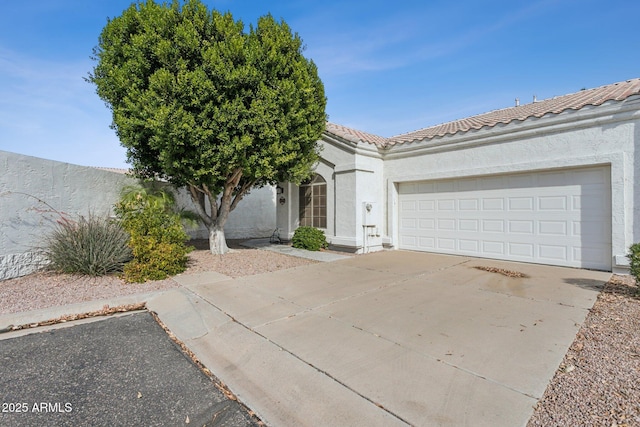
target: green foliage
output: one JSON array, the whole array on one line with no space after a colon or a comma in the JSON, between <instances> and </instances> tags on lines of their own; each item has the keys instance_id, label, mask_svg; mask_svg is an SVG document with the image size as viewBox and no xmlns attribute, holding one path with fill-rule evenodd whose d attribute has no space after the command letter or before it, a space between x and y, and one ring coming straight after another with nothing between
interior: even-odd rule
<instances>
[{"instance_id":1,"label":"green foliage","mask_svg":"<svg viewBox=\"0 0 640 427\"><path fill-rule=\"evenodd\" d=\"M640 284L640 242L632 245L629 249L629 253L627 257L630 261L630 273L635 279L637 284Z\"/></svg>"},{"instance_id":2,"label":"green foliage","mask_svg":"<svg viewBox=\"0 0 640 427\"><path fill-rule=\"evenodd\" d=\"M310 226L301 226L295 230L292 240L292 246L296 248L304 249L312 251L317 251L321 248L328 249L328 243L323 231Z\"/></svg>"},{"instance_id":3,"label":"green foliage","mask_svg":"<svg viewBox=\"0 0 640 427\"><path fill-rule=\"evenodd\" d=\"M98 95L112 110L114 128L139 178L160 177L177 186L188 186L200 217L209 228L222 227L229 213L252 187L280 181L300 182L309 176L312 167L318 159L317 141L324 130L326 121L324 88L313 62L303 56L303 41L282 21L278 22L270 15L264 16L246 32L242 22L234 20L231 14L211 11L199 0L161 4L149 0L131 5L122 15L110 20L102 31L93 55L97 63L88 80L96 85Z\"/></svg>"},{"instance_id":4,"label":"green foliage","mask_svg":"<svg viewBox=\"0 0 640 427\"><path fill-rule=\"evenodd\" d=\"M187 255L191 248L185 244L189 237L182 226L180 215L172 210L175 204L171 193L160 190L148 190L143 188L127 187L123 193L119 202L115 207L116 214L120 219L123 227L130 235L129 244L133 254L133 260L124 266L124 277L127 282L143 282L147 280L160 280L182 272L186 269Z\"/></svg>"},{"instance_id":5,"label":"green foliage","mask_svg":"<svg viewBox=\"0 0 640 427\"><path fill-rule=\"evenodd\" d=\"M88 218L81 217L76 221L61 217L53 231L46 238L44 253L49 263L49 268L58 272L83 274L93 276L99 276L114 273L122 272L124 265L132 258L132 253L128 245L128 235L118 223L107 217L89 215Z\"/></svg>"}]
</instances>

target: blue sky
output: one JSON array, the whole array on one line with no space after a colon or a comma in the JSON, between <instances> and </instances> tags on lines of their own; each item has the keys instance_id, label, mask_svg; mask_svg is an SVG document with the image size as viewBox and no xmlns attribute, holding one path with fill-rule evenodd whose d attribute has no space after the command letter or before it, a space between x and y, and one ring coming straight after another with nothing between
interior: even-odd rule
<instances>
[{"instance_id":1,"label":"blue sky","mask_svg":"<svg viewBox=\"0 0 640 427\"><path fill-rule=\"evenodd\" d=\"M316 61L328 98L327 112L330 121L384 136L390 136L496 109L513 106L515 97L524 105L534 98L544 99L640 76L640 28L636 22L640 12L640 1L623 0L394 1L295 1L203 0L211 8L230 12L248 26L266 12L283 19L300 35L306 46L305 55ZM125 151L110 128L111 114L95 93L95 88L83 79L94 65L89 56L108 17L116 17L133 2L129 0L31 0L5 2L0 15L0 150L92 166L127 167Z\"/></svg>"}]
</instances>

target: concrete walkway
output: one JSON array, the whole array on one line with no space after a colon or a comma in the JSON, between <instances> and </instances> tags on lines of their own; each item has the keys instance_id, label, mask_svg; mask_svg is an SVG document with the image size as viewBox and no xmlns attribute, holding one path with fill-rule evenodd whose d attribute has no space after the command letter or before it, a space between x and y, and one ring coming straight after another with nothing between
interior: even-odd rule
<instances>
[{"instance_id":1,"label":"concrete walkway","mask_svg":"<svg viewBox=\"0 0 640 427\"><path fill-rule=\"evenodd\" d=\"M332 252L316 251L310 251L296 248L283 244L276 244L270 243L270 238L265 238L263 239L255 239L242 242L242 246L253 248L266 250L292 256L309 259L322 262L329 262L349 258L352 256L337 254Z\"/></svg>"},{"instance_id":2,"label":"concrete walkway","mask_svg":"<svg viewBox=\"0 0 640 427\"><path fill-rule=\"evenodd\" d=\"M203 275L181 278L184 288L169 291L149 300L147 305L195 353L200 360L270 426L379 426L398 425L453 426L524 426L587 314L609 273L401 251L391 251L230 280L221 275ZM477 266L500 268L523 273L528 277L514 278L473 268Z\"/></svg>"}]
</instances>

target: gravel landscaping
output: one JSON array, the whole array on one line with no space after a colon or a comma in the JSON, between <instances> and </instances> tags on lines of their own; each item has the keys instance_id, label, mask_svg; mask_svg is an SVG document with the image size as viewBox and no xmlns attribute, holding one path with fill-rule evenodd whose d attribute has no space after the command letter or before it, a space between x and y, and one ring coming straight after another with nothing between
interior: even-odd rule
<instances>
[{"instance_id":1,"label":"gravel landscaping","mask_svg":"<svg viewBox=\"0 0 640 427\"><path fill-rule=\"evenodd\" d=\"M119 296L163 290L178 287L178 283L172 279L128 284L116 276L93 277L45 272L40 272L30 275L0 282L0 314L27 311L115 297ZM188 269L182 274L196 273L206 271L214 271L234 278L291 268L316 262L309 260L264 250L246 248L240 245L241 240L227 240L228 245L232 251L222 256L214 256L208 250L208 240L197 240L189 243L196 248L189 255Z\"/></svg>"},{"instance_id":2,"label":"gravel landscaping","mask_svg":"<svg viewBox=\"0 0 640 427\"><path fill-rule=\"evenodd\" d=\"M640 293L632 277L614 275L601 293L542 398L536 406L527 427L548 426L592 426L623 427L640 426ZM181 286L172 279L136 284L128 284L113 276L94 278L41 272L20 278L0 282L0 314L25 311L80 302L166 289ZM316 262L264 250L250 249L239 245L240 241L227 242L234 251L223 256L214 256L209 253L206 240L192 242L196 248L191 254L187 274L205 271L215 271L231 277L237 277L290 268Z\"/></svg>"},{"instance_id":3,"label":"gravel landscaping","mask_svg":"<svg viewBox=\"0 0 640 427\"><path fill-rule=\"evenodd\" d=\"M538 403L533 416L527 426L592 426L623 427L640 426L640 295L632 277L616 275L607 283L587 317L543 397Z\"/></svg>"}]
</instances>

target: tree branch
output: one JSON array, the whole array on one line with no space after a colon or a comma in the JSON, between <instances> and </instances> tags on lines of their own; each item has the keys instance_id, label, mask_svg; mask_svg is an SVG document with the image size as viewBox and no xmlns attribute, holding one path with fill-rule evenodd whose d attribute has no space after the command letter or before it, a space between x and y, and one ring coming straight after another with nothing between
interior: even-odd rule
<instances>
[{"instance_id":1,"label":"tree branch","mask_svg":"<svg viewBox=\"0 0 640 427\"><path fill-rule=\"evenodd\" d=\"M196 211L204 223L209 228L212 223L212 217L208 216L204 205L205 201L205 193L195 185L189 183L188 187L191 198L196 208Z\"/></svg>"},{"instance_id":2,"label":"tree branch","mask_svg":"<svg viewBox=\"0 0 640 427\"><path fill-rule=\"evenodd\" d=\"M206 184L203 184L203 189L207 196L208 197L211 214L211 216L212 222L216 220L218 216L219 210L217 203L217 199L212 193L209 188Z\"/></svg>"},{"instance_id":3,"label":"tree branch","mask_svg":"<svg viewBox=\"0 0 640 427\"><path fill-rule=\"evenodd\" d=\"M242 199L246 194L248 190L252 188L258 180L252 180L254 181L249 181L244 183L240 189L236 194L230 206L230 211L234 210L236 206Z\"/></svg>"},{"instance_id":4,"label":"tree branch","mask_svg":"<svg viewBox=\"0 0 640 427\"><path fill-rule=\"evenodd\" d=\"M242 168L236 168L232 175L227 179L226 184L228 185L233 183L233 187L237 186L238 183L241 178L242 174Z\"/></svg>"},{"instance_id":5,"label":"tree branch","mask_svg":"<svg viewBox=\"0 0 640 427\"><path fill-rule=\"evenodd\" d=\"M223 208L223 202L230 205L231 201L231 197L235 188L239 185L238 184L242 177L242 168L237 168L233 173L226 181L223 193L221 200L221 208Z\"/></svg>"}]
</instances>

